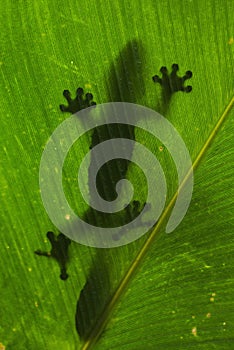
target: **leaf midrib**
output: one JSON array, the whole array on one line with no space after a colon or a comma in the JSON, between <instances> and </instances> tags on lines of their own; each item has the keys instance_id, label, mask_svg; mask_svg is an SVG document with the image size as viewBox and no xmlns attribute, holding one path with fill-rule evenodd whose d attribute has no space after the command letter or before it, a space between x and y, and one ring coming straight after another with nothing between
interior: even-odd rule
<instances>
[{"instance_id":1,"label":"leaf midrib","mask_svg":"<svg viewBox=\"0 0 234 350\"><path fill-rule=\"evenodd\" d=\"M128 284L135 273L137 269L151 245L154 240L160 238L160 229L175 203L176 201L179 190L181 190L187 181L191 174L198 166L201 160L217 134L231 109L234 103L234 96L233 96L213 129L210 134L208 138L201 149L192 165L192 168L188 172L180 186L173 196L169 203L165 209L158 222L145 242L136 257L133 261L130 267L121 281L114 294L110 301L105 308L101 316L92 331L89 338L83 345L82 350L86 350L90 349L94 346L101 334L107 324L111 314L114 308L123 294Z\"/></svg>"}]
</instances>

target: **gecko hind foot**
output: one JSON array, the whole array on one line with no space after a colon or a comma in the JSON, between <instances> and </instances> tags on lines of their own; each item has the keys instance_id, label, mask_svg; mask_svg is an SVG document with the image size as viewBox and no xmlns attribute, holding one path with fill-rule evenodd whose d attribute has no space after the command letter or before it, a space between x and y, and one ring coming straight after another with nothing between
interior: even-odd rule
<instances>
[{"instance_id":1,"label":"gecko hind foot","mask_svg":"<svg viewBox=\"0 0 234 350\"><path fill-rule=\"evenodd\" d=\"M60 277L63 281L67 279L69 275L67 273L66 269L66 265L69 259L68 253L69 247L71 243L71 240L63 234L59 233L57 237L52 231L48 231L46 235L51 245L51 250L48 252L46 252L39 250L34 251L34 253L40 256L44 256L54 258L58 263L60 267Z\"/></svg>"}]
</instances>

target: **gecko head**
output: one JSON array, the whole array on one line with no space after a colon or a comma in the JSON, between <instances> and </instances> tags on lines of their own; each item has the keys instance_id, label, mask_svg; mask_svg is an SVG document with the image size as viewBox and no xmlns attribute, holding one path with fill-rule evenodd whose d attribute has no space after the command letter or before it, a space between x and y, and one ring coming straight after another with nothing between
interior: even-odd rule
<instances>
[{"instance_id":1,"label":"gecko head","mask_svg":"<svg viewBox=\"0 0 234 350\"><path fill-rule=\"evenodd\" d=\"M170 95L174 93L175 92L180 91L188 93L192 91L192 86L184 86L184 82L192 77L192 72L190 71L186 71L185 75L181 77L180 78L177 74L179 68L178 64L173 64L172 67L171 73L168 73L168 71L167 67L163 66L162 66L160 70L161 74L161 78L157 75L153 76L152 78L155 83L159 83L163 88L166 94L166 95Z\"/></svg>"},{"instance_id":2,"label":"gecko head","mask_svg":"<svg viewBox=\"0 0 234 350\"><path fill-rule=\"evenodd\" d=\"M96 102L92 101L94 96L90 93L88 93L84 94L84 92L83 88L79 87L76 91L76 96L73 100L71 97L71 94L69 90L65 90L63 91L63 95L69 104L66 106L62 104L61 106L60 104L60 110L63 112L69 112L73 114L83 109L96 105Z\"/></svg>"}]
</instances>

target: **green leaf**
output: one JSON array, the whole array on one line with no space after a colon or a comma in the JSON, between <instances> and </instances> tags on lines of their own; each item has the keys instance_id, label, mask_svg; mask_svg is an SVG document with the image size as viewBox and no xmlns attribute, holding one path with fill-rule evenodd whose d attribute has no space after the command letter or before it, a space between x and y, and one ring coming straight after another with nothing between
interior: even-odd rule
<instances>
[{"instance_id":1,"label":"green leaf","mask_svg":"<svg viewBox=\"0 0 234 350\"><path fill-rule=\"evenodd\" d=\"M233 342L232 292L233 288L233 209L233 120L233 50L234 44L232 28L233 2L226 0L157 2L153 1L91 1L87 3L70 0L65 4L59 0L12 4L8 2L1 5L1 56L0 60L2 121L1 134L1 227L2 239L0 259L1 273L1 311L0 342L8 349L90 349L92 345L96 349L230 349ZM40 159L47 140L59 124L68 117L59 111L59 105L64 103L62 92L67 89L74 93L79 86L92 93L97 104L119 100L130 101L163 112L181 135L190 153L195 169L195 180L193 196L187 215L174 232L165 235L165 227L173 204L177 184L174 166L165 148L158 156L164 170L168 186L167 207L154 230L137 241L119 248L99 250L74 243L70 245L68 272L69 279L61 281L59 266L55 260L36 256L34 250L50 251L51 247L46 239L46 231L57 232L47 215L41 200L38 181ZM173 96L168 108L164 105L160 86L153 83L152 78L163 65L170 68L173 63L179 63L181 77L188 69L194 73L191 82L193 89L190 94L177 93ZM68 198L76 210L80 199L73 190L76 173L71 152L65 165L64 186ZM144 197L145 187L139 179L138 170L132 167L129 174L140 199ZM155 151L161 144L138 131L135 138ZM90 145L90 134L80 147L77 143L77 168ZM86 299L90 318L74 318L82 306L81 299ZM76 322L82 322L84 336L77 335ZM78 209L84 215L87 206Z\"/></svg>"}]
</instances>

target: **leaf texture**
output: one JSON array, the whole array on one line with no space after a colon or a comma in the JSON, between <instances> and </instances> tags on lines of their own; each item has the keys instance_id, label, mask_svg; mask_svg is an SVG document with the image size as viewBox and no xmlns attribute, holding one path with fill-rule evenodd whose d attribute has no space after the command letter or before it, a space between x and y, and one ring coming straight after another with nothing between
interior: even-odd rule
<instances>
[{"instance_id":1,"label":"leaf texture","mask_svg":"<svg viewBox=\"0 0 234 350\"><path fill-rule=\"evenodd\" d=\"M232 291L233 287L233 180L233 54L233 3L228 0L157 2L153 1L93 1L86 2L52 0L13 4L9 0L1 4L1 56L0 60L2 117L0 154L1 214L1 312L0 343L8 349L94 349L231 349L233 341ZM34 250L40 247L49 252L50 246L45 233L51 231L58 233L45 212L40 196L38 177L41 154L50 135L66 117L59 109L63 90L75 91L79 86L92 93L97 104L113 101L130 101L159 111L167 116L183 138L195 166L195 181L193 197L188 213L177 229L171 234L164 234L164 228L170 212L165 212L153 232L126 246L108 250L100 250L73 243L69 246L68 280L62 281L59 277L59 267L54 260L35 257ZM172 96L168 105L164 102L161 87L152 80L162 66L169 67L178 62L182 76L188 69L194 73L191 82L193 89L190 94L179 93ZM92 140L89 134L85 139L75 145L65 165L64 186L68 199L83 216L88 207L83 204L81 194L76 192L77 169ZM170 204L177 189L177 177L173 162L162 144L136 129L134 138L156 153L167 177L168 193L166 208L171 208ZM136 199L144 199L146 188L138 170L131 165L128 174L136 191ZM88 316L77 319L76 310Z\"/></svg>"}]
</instances>

